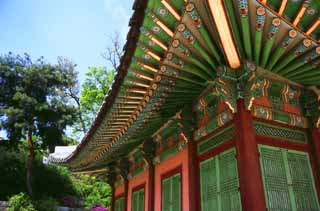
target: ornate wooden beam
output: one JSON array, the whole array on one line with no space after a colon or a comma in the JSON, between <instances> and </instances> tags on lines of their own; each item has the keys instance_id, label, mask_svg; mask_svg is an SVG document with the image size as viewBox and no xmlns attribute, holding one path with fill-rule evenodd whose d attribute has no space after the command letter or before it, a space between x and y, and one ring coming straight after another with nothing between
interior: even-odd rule
<instances>
[{"instance_id":1,"label":"ornate wooden beam","mask_svg":"<svg viewBox=\"0 0 320 211\"><path fill-rule=\"evenodd\" d=\"M227 18L226 11L225 13L224 5L222 0L208 0L208 2L213 19L217 28L218 33L226 55L229 64L230 64L231 68L235 68L233 69L239 68L241 64L239 56L234 43L232 35Z\"/></svg>"}]
</instances>

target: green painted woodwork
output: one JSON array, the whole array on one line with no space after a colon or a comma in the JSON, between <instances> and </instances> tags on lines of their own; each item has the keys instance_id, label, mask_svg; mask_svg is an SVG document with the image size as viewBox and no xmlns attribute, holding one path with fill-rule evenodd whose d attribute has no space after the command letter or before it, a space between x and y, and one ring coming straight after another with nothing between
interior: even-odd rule
<instances>
[{"instance_id":1,"label":"green painted woodwork","mask_svg":"<svg viewBox=\"0 0 320 211\"><path fill-rule=\"evenodd\" d=\"M265 67L268 61L271 51L272 48L275 40L275 34L278 32L281 21L279 18L275 18L272 20L272 24L270 26L266 42L264 48L263 54L262 56L262 60L260 64L263 67Z\"/></svg>"},{"instance_id":2,"label":"green painted woodwork","mask_svg":"<svg viewBox=\"0 0 320 211\"><path fill-rule=\"evenodd\" d=\"M117 211L125 211L124 209L125 207L124 208L125 203L124 205L125 202L124 199L125 201L124 197L120 197L122 198L119 198L115 201L114 206L115 206L114 210Z\"/></svg>"},{"instance_id":3,"label":"green painted woodwork","mask_svg":"<svg viewBox=\"0 0 320 211\"><path fill-rule=\"evenodd\" d=\"M228 109L217 115L213 118L206 124L195 131L195 139L197 140L211 132L212 132L216 129L226 124L232 120L233 119L233 115L232 112Z\"/></svg>"},{"instance_id":4,"label":"green painted woodwork","mask_svg":"<svg viewBox=\"0 0 320 211\"><path fill-rule=\"evenodd\" d=\"M315 211L320 209L315 188L312 171L310 164L309 157L307 153L284 149L260 145L259 147L261 167L267 205L267 209L271 211L278 211L282 210L295 211Z\"/></svg>"},{"instance_id":5,"label":"green painted woodwork","mask_svg":"<svg viewBox=\"0 0 320 211\"><path fill-rule=\"evenodd\" d=\"M294 30L290 30L286 36L282 41L281 45L277 48L276 48L274 52L271 56L270 59L267 64L266 69L271 70L273 70L273 68L275 65L284 54L286 52L287 48L292 42L296 36L296 33L298 33Z\"/></svg>"},{"instance_id":6,"label":"green painted woodwork","mask_svg":"<svg viewBox=\"0 0 320 211\"><path fill-rule=\"evenodd\" d=\"M198 155L200 155L230 140L235 137L235 130L234 125L232 125L219 132L212 137L208 138L207 140L203 141L198 144Z\"/></svg>"},{"instance_id":7,"label":"green painted woodwork","mask_svg":"<svg viewBox=\"0 0 320 211\"><path fill-rule=\"evenodd\" d=\"M166 160L168 158L174 156L178 151L179 153L179 147L177 144L167 149L160 154L160 161Z\"/></svg>"},{"instance_id":8,"label":"green painted woodwork","mask_svg":"<svg viewBox=\"0 0 320 211\"><path fill-rule=\"evenodd\" d=\"M311 25L313 23L317 20L319 16L320 2L316 0L312 0L309 5L306 12L302 18L299 24L298 23L298 27L304 31L308 30L308 29ZM319 34L315 33L312 35L317 38L319 38Z\"/></svg>"},{"instance_id":9,"label":"green painted woodwork","mask_svg":"<svg viewBox=\"0 0 320 211\"><path fill-rule=\"evenodd\" d=\"M238 0L238 4L240 16L240 23L242 32L242 36L243 40L242 40L244 48L244 50L248 59L251 60L252 60L252 46L251 41L250 22L248 14L248 0Z\"/></svg>"},{"instance_id":10,"label":"green painted woodwork","mask_svg":"<svg viewBox=\"0 0 320 211\"><path fill-rule=\"evenodd\" d=\"M162 181L162 203L161 201L162 207L162 211L181 211L181 201L182 194L181 191L181 174L179 173L163 180Z\"/></svg>"},{"instance_id":11,"label":"green painted woodwork","mask_svg":"<svg viewBox=\"0 0 320 211\"><path fill-rule=\"evenodd\" d=\"M308 122L306 118L300 115L297 115L286 112L284 112L278 108L274 109L267 107L254 105L251 109L251 112L255 117L268 120L272 120L276 122L278 122L289 125L301 128L307 128L308 126Z\"/></svg>"},{"instance_id":12,"label":"green painted woodwork","mask_svg":"<svg viewBox=\"0 0 320 211\"><path fill-rule=\"evenodd\" d=\"M235 11L233 10L237 7L233 5L232 1L225 1L225 6L228 11L228 16L230 23L230 24L232 28L232 32L234 33L234 37L237 49L238 49L240 56L241 57L245 57L245 55L242 44L240 33L240 29L237 21L238 17L235 15Z\"/></svg>"},{"instance_id":13,"label":"green painted woodwork","mask_svg":"<svg viewBox=\"0 0 320 211\"><path fill-rule=\"evenodd\" d=\"M242 210L241 205L239 186L239 181L237 167L236 152L235 148L227 151L213 157L200 163L200 174L201 196L201 211L238 211Z\"/></svg>"},{"instance_id":14,"label":"green painted woodwork","mask_svg":"<svg viewBox=\"0 0 320 211\"><path fill-rule=\"evenodd\" d=\"M132 193L132 211L144 211L145 209L145 192L144 188L137 190Z\"/></svg>"},{"instance_id":15,"label":"green painted woodwork","mask_svg":"<svg viewBox=\"0 0 320 211\"><path fill-rule=\"evenodd\" d=\"M295 1L289 0L284 11L284 17L291 22L293 22L302 5L303 1L304 0L297 0Z\"/></svg>"},{"instance_id":16,"label":"green painted woodwork","mask_svg":"<svg viewBox=\"0 0 320 211\"><path fill-rule=\"evenodd\" d=\"M269 124L255 121L254 123L254 127L256 134L263 136L265 136L279 139L279 141L283 140L295 142L300 143L307 143L307 134L304 132L299 130L295 130L278 126L276 126Z\"/></svg>"},{"instance_id":17,"label":"green painted woodwork","mask_svg":"<svg viewBox=\"0 0 320 211\"><path fill-rule=\"evenodd\" d=\"M306 11L297 27L285 23L284 18L290 22L295 18L303 0L290 0L284 12L284 17L280 17L257 0L244 0L224 1L230 28L242 65L237 71L231 70L227 66L225 50L217 34L217 30L207 5L207 1L166 0L178 14L176 18L160 0L148 0L146 8L142 1L137 1L134 7L139 15L131 20L130 25L133 29L127 37L129 41L124 49L132 55L127 52L122 60L122 64L115 81L114 89L98 115L96 124L72 156L58 161L74 170L84 170L102 168L119 157L125 156L145 140L150 137L173 116L185 106L192 106L194 101L210 83L213 87L212 94L227 104L230 110L217 115L213 106L209 106L208 110L201 110L209 113L209 123L200 127L196 132L196 139L200 138L231 120L236 110L236 98L245 97L247 107L255 97L267 96L272 105L272 115L276 121L287 122L295 122L289 124L300 125L298 117L281 113L284 103L288 103L299 110L299 103L286 102L281 94L285 87L271 82L270 87L256 88L250 87L248 80L254 74L256 69L262 66L267 70L304 85L311 86L320 84L319 59L317 55L312 53L318 45L320 26L309 36L299 33L299 29L306 32L318 18L320 5L319 0L310 0ZM122 121L123 112L131 117L122 124L121 132L113 133L111 128ZM267 5L278 13L282 0L268 0ZM136 97L139 104L135 106L127 98ZM272 24L274 19L280 18L280 24ZM137 46L130 41L137 39ZM143 21L138 21L144 15Z\"/></svg>"},{"instance_id":18,"label":"green painted woodwork","mask_svg":"<svg viewBox=\"0 0 320 211\"><path fill-rule=\"evenodd\" d=\"M269 6L276 11L278 11L278 10L280 7L282 0L268 0L267 3L268 7Z\"/></svg>"}]
</instances>

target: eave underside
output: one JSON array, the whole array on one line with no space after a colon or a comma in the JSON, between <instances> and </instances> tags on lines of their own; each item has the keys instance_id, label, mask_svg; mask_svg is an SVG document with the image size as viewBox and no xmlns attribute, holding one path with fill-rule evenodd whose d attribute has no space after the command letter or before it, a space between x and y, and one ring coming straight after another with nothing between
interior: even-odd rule
<instances>
[{"instance_id":1,"label":"eave underside","mask_svg":"<svg viewBox=\"0 0 320 211\"><path fill-rule=\"evenodd\" d=\"M230 1L212 0L204 1L192 0L188 1L178 0L135 1L135 11L130 23L132 27L128 35L128 41L125 47L125 52L118 69L114 84L95 120L92 127L76 151L67 159L55 161L77 171L92 170L101 168L127 154L144 140L150 138L157 130L186 105L190 105L210 83L214 82L227 70L229 77L238 80L240 75L252 66L257 66L275 77L279 76L279 80L290 82L306 89L320 85L319 57L320 53L319 42L320 37L319 16L320 4L318 0L306 1L274 1L238 0ZM240 66L235 69L229 68L238 65L225 47L225 40L220 36L226 32L230 32ZM223 5L224 13L214 15L210 7L210 3ZM226 18L228 25L223 27L216 23L218 18Z\"/></svg>"}]
</instances>

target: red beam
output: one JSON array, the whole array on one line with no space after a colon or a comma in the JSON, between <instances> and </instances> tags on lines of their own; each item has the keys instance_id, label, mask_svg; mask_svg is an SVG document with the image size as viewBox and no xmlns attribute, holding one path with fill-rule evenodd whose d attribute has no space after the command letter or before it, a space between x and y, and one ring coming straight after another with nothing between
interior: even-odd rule
<instances>
[{"instance_id":1,"label":"red beam","mask_svg":"<svg viewBox=\"0 0 320 211\"><path fill-rule=\"evenodd\" d=\"M129 179L125 178L124 185L124 210L127 211L128 209L128 200L132 200L128 198L128 180Z\"/></svg>"},{"instance_id":2,"label":"red beam","mask_svg":"<svg viewBox=\"0 0 320 211\"><path fill-rule=\"evenodd\" d=\"M311 121L310 122L310 127L311 127L309 131L310 136L309 137L309 151L312 169L315 180L315 184L319 200L320 198L320 132L318 128L314 128L312 127L313 125Z\"/></svg>"},{"instance_id":3,"label":"red beam","mask_svg":"<svg viewBox=\"0 0 320 211\"><path fill-rule=\"evenodd\" d=\"M154 202L155 194L154 190L155 184L154 186L155 182L155 169L153 163L151 162L153 161L149 162L149 184L148 182L149 187L148 190L149 188L148 197L148 206L146 210L154 210Z\"/></svg>"},{"instance_id":4,"label":"red beam","mask_svg":"<svg viewBox=\"0 0 320 211\"><path fill-rule=\"evenodd\" d=\"M115 203L115 190L114 183L112 187L111 186L112 191L111 206L111 211L115 211L114 207Z\"/></svg>"},{"instance_id":5,"label":"red beam","mask_svg":"<svg viewBox=\"0 0 320 211\"><path fill-rule=\"evenodd\" d=\"M197 161L197 146L196 144L193 140L189 142L187 146L188 150L188 162L189 168L188 166L189 180L189 194L190 198L189 203L190 210L200 210L200 183L199 179L200 179L198 162Z\"/></svg>"},{"instance_id":6,"label":"red beam","mask_svg":"<svg viewBox=\"0 0 320 211\"><path fill-rule=\"evenodd\" d=\"M235 116L236 137L237 153L238 165L240 181L241 200L242 204L243 210L250 211L259 211L266 210L266 206L264 194L263 185L260 168L259 159L258 147L254 131L253 120L250 111L246 111L243 99L237 100L238 111Z\"/></svg>"},{"instance_id":7,"label":"red beam","mask_svg":"<svg viewBox=\"0 0 320 211\"><path fill-rule=\"evenodd\" d=\"M257 135L256 137L258 144L260 144L272 146L281 148L285 148L287 149L299 151L308 152L309 149L307 144L297 143L284 140L270 137L261 136Z\"/></svg>"}]
</instances>

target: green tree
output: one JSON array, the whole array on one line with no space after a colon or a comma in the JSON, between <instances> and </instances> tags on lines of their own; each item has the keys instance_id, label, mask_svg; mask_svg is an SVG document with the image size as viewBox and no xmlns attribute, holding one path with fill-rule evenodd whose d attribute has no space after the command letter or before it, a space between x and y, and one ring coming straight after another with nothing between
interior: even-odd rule
<instances>
[{"instance_id":1,"label":"green tree","mask_svg":"<svg viewBox=\"0 0 320 211\"><path fill-rule=\"evenodd\" d=\"M114 76L114 70L108 70L104 67L93 67L85 74L86 78L82 86L81 94L80 98L81 110L82 115L86 128L89 128L98 110L102 104L105 97L111 87ZM80 125L80 123L77 124Z\"/></svg>"},{"instance_id":2,"label":"green tree","mask_svg":"<svg viewBox=\"0 0 320 211\"><path fill-rule=\"evenodd\" d=\"M62 143L65 128L75 122L77 110L71 102L66 90L70 87L74 86L76 78L73 68L66 68L61 64L52 65L45 62L43 57L33 62L27 54L23 56L15 55L10 53L0 57L0 129L6 131L9 140L12 145L16 145L20 140L27 140L29 151L27 166L27 187L29 195L33 196L32 187L32 168L34 157L34 145L38 144L45 148L49 147L52 152L53 146Z\"/></svg>"},{"instance_id":3,"label":"green tree","mask_svg":"<svg viewBox=\"0 0 320 211\"><path fill-rule=\"evenodd\" d=\"M72 176L73 180L73 184L76 189L79 196L84 199L84 203L86 208L88 209L97 204L104 205L102 206L108 207L110 206L111 196L111 187L106 183L92 176L80 174Z\"/></svg>"}]
</instances>

